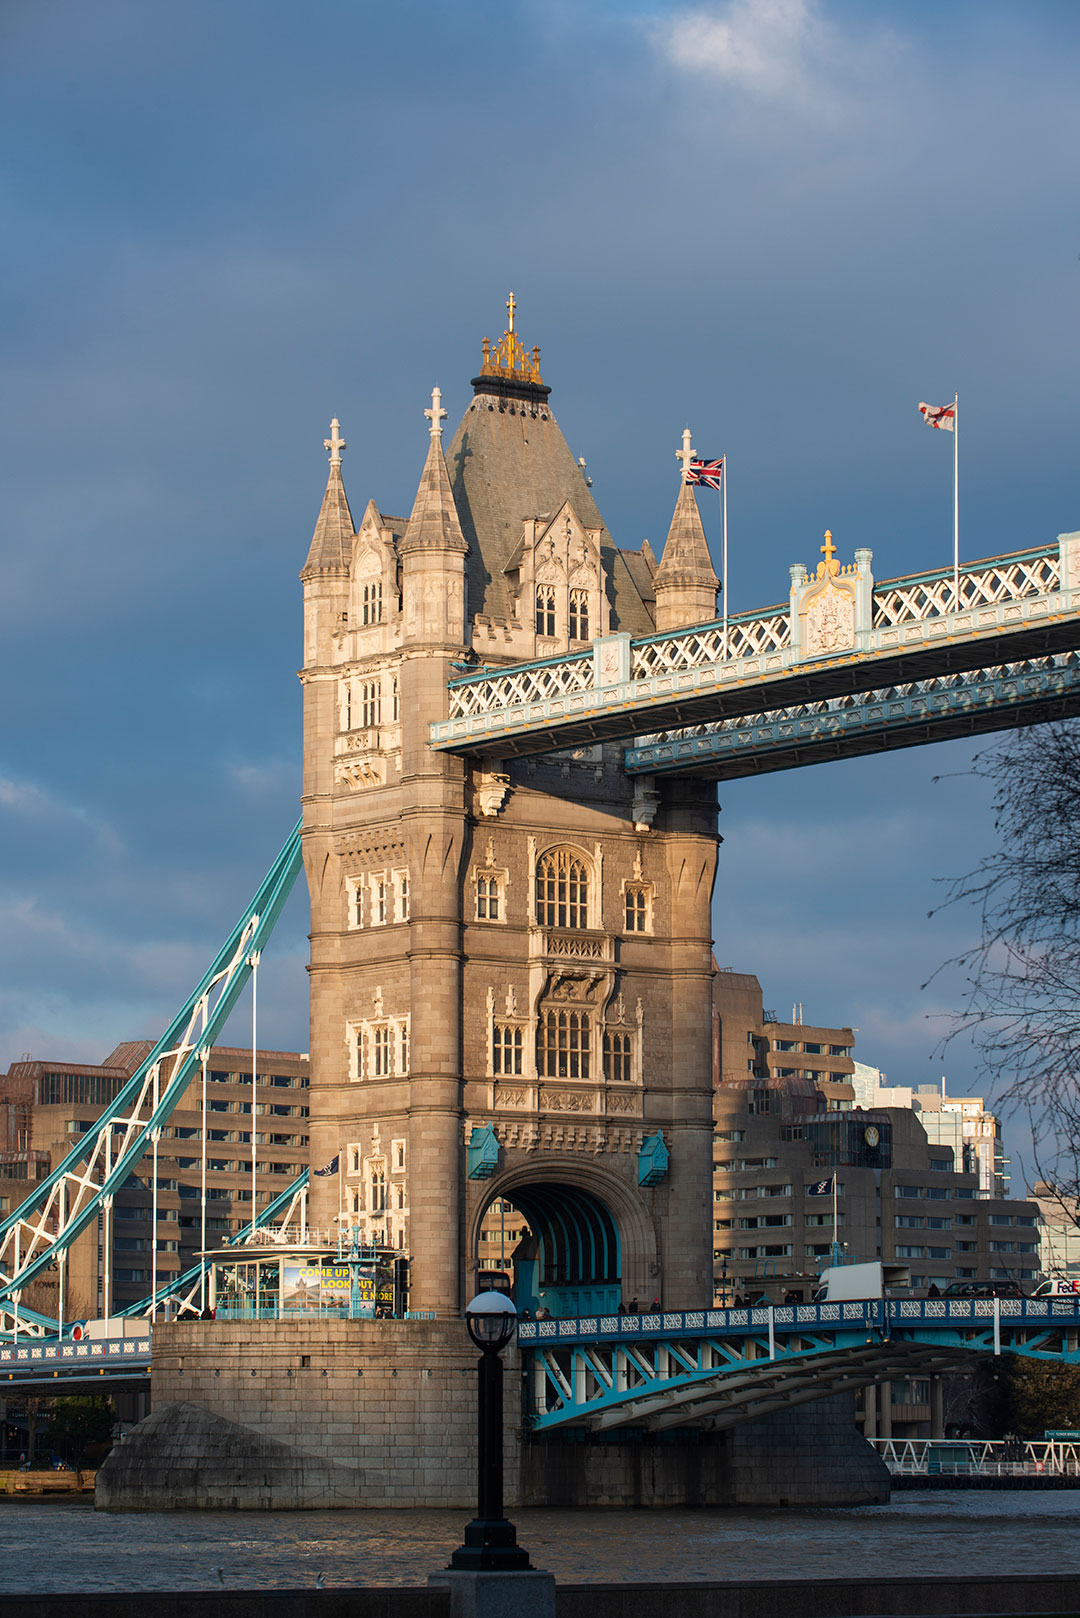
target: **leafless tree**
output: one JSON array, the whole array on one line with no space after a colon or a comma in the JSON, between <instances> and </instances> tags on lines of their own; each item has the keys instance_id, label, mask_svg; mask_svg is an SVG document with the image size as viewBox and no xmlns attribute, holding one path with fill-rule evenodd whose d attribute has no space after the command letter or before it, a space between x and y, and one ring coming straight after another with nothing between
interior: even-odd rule
<instances>
[{"instance_id":1,"label":"leafless tree","mask_svg":"<svg viewBox=\"0 0 1080 1618\"><path fill-rule=\"evenodd\" d=\"M1066 720L1017 730L975 758L971 773L993 784L994 822L1000 844L968 873L949 882L944 905L972 904L980 916L980 941L947 964L964 970L967 1000L947 1039L966 1033L973 1038L991 1094L999 1105L1022 1108L1030 1115L1038 1172L1064 1199L1080 1196L1080 723Z\"/></svg>"}]
</instances>

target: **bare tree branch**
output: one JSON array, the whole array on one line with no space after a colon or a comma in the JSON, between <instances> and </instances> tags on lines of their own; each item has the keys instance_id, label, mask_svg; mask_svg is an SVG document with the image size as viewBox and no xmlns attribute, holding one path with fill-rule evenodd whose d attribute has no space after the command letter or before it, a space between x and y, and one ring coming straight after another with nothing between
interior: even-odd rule
<instances>
[{"instance_id":1,"label":"bare tree branch","mask_svg":"<svg viewBox=\"0 0 1080 1618\"><path fill-rule=\"evenodd\" d=\"M980 861L974 870L947 883L942 909L964 904L976 907L980 940L944 965L964 971L967 1000L944 1044L962 1034L972 1037L989 1088L997 1103L1024 1108L1031 1120L1037 1165L1044 1180L1065 1196L1080 1195L1080 848L1080 724L1070 720L1018 730L975 759L971 773L993 784L994 823L1000 846Z\"/></svg>"}]
</instances>

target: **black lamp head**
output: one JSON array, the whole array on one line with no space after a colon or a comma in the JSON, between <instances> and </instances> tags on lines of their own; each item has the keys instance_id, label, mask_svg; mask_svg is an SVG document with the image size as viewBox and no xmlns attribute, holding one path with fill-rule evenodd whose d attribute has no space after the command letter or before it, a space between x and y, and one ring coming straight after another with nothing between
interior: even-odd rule
<instances>
[{"instance_id":1,"label":"black lamp head","mask_svg":"<svg viewBox=\"0 0 1080 1618\"><path fill-rule=\"evenodd\" d=\"M466 1307L465 1317L468 1330L474 1344L481 1349L499 1351L509 1343L517 1323L517 1310L512 1300L502 1293L494 1291L484 1291L475 1296Z\"/></svg>"}]
</instances>

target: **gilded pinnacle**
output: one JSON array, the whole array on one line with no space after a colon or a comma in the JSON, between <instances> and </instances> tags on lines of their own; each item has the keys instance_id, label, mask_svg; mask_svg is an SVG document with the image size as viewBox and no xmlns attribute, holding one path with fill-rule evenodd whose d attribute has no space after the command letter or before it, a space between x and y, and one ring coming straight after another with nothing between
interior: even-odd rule
<instances>
[{"instance_id":1,"label":"gilded pinnacle","mask_svg":"<svg viewBox=\"0 0 1080 1618\"><path fill-rule=\"evenodd\" d=\"M494 346L488 338L483 339L483 359L480 376L495 376L542 386L542 377L539 370L540 347L535 347L530 351L521 343L515 330L517 302L512 291L507 299L508 327L501 342Z\"/></svg>"}]
</instances>

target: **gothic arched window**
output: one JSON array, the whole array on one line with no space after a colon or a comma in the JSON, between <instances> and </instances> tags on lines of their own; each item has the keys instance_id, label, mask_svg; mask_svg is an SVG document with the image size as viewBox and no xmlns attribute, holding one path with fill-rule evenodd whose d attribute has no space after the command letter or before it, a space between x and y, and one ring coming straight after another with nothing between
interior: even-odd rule
<instances>
[{"instance_id":1,"label":"gothic arched window","mask_svg":"<svg viewBox=\"0 0 1080 1618\"><path fill-rule=\"evenodd\" d=\"M583 929L588 927L588 873L585 864L568 850L556 850L541 856L536 867L536 920L542 926L564 929Z\"/></svg>"},{"instance_id":2,"label":"gothic arched window","mask_svg":"<svg viewBox=\"0 0 1080 1618\"><path fill-rule=\"evenodd\" d=\"M590 1045L591 1027L588 1012L554 1008L541 1013L537 1028L536 1045L537 1070L540 1077L576 1078L587 1079L590 1075Z\"/></svg>"},{"instance_id":3,"label":"gothic arched window","mask_svg":"<svg viewBox=\"0 0 1080 1618\"><path fill-rule=\"evenodd\" d=\"M569 607L569 639L574 640L589 640L589 609L588 592L573 588L570 592Z\"/></svg>"},{"instance_id":4,"label":"gothic arched window","mask_svg":"<svg viewBox=\"0 0 1080 1618\"><path fill-rule=\"evenodd\" d=\"M555 625L555 588L551 585L539 585L536 590L536 633L541 636L554 637L556 632Z\"/></svg>"},{"instance_id":5,"label":"gothic arched window","mask_svg":"<svg viewBox=\"0 0 1080 1618\"><path fill-rule=\"evenodd\" d=\"M362 584L360 592L360 620L362 626L379 623L382 619L382 583L380 579L373 579Z\"/></svg>"}]
</instances>

